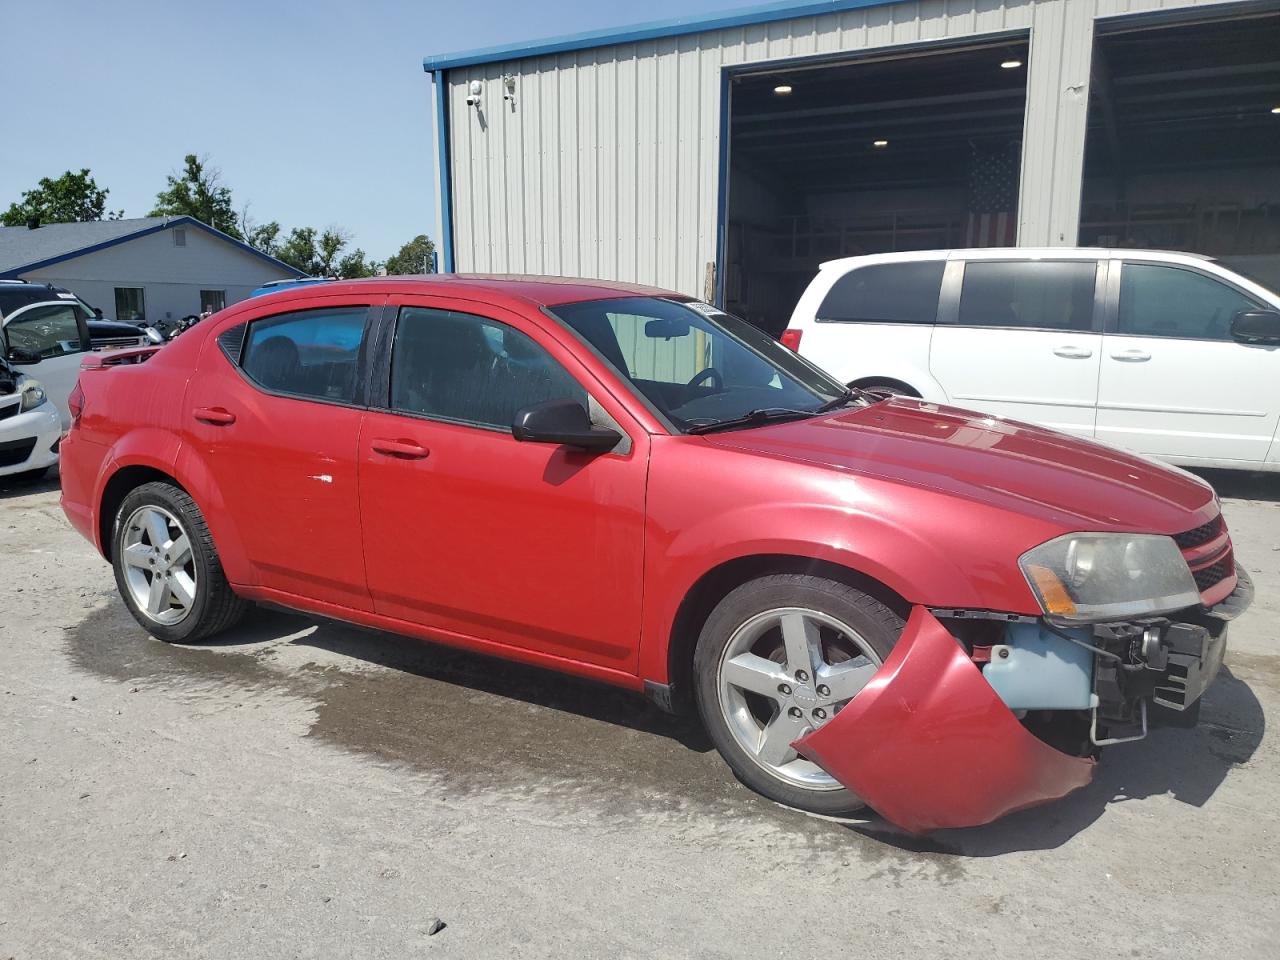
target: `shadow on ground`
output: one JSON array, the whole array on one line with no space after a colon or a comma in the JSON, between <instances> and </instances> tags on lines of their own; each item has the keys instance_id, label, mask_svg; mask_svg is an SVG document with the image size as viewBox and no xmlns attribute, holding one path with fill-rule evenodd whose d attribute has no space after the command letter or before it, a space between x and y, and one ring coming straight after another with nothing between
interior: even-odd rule
<instances>
[{"instance_id":1,"label":"shadow on ground","mask_svg":"<svg viewBox=\"0 0 1280 960\"><path fill-rule=\"evenodd\" d=\"M1109 748L1092 785L1059 802L1016 814L985 827L911 837L872 816L855 822L820 819L771 804L734 781L694 719L667 716L638 695L536 668L301 615L259 610L220 641L196 647L169 646L145 635L116 598L67 633L67 651L76 666L123 682L160 687L179 696L228 698L227 685L304 698L316 705L310 736L381 762L401 764L430 779L437 795L457 798L486 790L528 796L547 803L549 817L557 806L592 801L606 817L629 818L657 814L716 824L739 838L751 823L774 828L809 847L838 849L866 860L930 855L932 876L945 883L950 869L936 858L981 857L1061 846L1102 816L1109 806L1166 794L1197 807L1206 803L1234 767L1249 760L1263 737L1266 718L1248 682L1226 668L1206 696L1200 727L1193 730L1156 730L1146 742ZM1273 657L1244 658L1249 679L1280 687ZM849 851L849 830L868 841Z\"/></svg>"},{"instance_id":2,"label":"shadow on ground","mask_svg":"<svg viewBox=\"0 0 1280 960\"><path fill-rule=\"evenodd\" d=\"M1221 498L1228 498L1272 502L1280 502L1280 474L1272 473L1257 473L1242 471L1228 470L1198 469L1193 472L1211 485Z\"/></svg>"},{"instance_id":3,"label":"shadow on ground","mask_svg":"<svg viewBox=\"0 0 1280 960\"><path fill-rule=\"evenodd\" d=\"M60 484L59 475L55 469L51 469L45 475L34 479L16 475L0 476L0 500L14 497L58 491Z\"/></svg>"}]
</instances>

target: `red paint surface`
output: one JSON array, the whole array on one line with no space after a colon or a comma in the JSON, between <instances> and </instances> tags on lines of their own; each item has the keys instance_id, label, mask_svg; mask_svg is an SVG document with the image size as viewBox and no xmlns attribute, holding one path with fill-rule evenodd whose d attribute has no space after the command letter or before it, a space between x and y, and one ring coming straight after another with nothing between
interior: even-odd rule
<instances>
[{"instance_id":1,"label":"red paint surface","mask_svg":"<svg viewBox=\"0 0 1280 960\"><path fill-rule=\"evenodd\" d=\"M795 743L795 749L824 768L891 823L911 832L985 824L1011 812L1057 799L1091 782L1095 762L1061 753L1027 731L1003 703L956 640L926 609L916 606L890 657L864 689L830 722Z\"/></svg>"}]
</instances>

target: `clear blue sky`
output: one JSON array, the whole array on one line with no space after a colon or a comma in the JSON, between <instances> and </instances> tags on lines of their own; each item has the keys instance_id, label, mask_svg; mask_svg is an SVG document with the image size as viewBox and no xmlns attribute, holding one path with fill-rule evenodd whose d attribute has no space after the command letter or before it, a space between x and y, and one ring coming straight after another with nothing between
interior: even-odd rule
<instances>
[{"instance_id":1,"label":"clear blue sky","mask_svg":"<svg viewBox=\"0 0 1280 960\"><path fill-rule=\"evenodd\" d=\"M611 4L588 0L418 0L307 0L193 2L166 0L0 0L0 23L8 40L0 57L0 88L13 131L0 139L0 210L43 177L88 166L101 187L110 188L109 205L133 218L148 214L156 193L187 152L210 155L240 205L247 201L258 221L278 220L285 226L342 224L369 255L382 260L417 233L434 233L435 202L431 150L430 81L420 65L425 55L758 4L759 0L648 0L641 4Z\"/></svg>"}]
</instances>

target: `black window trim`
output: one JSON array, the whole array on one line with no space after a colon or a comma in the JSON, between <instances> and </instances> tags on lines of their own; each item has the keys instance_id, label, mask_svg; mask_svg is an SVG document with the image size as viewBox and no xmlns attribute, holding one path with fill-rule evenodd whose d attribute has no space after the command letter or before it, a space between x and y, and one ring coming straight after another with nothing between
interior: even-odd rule
<instances>
[{"instance_id":1,"label":"black window trim","mask_svg":"<svg viewBox=\"0 0 1280 960\"><path fill-rule=\"evenodd\" d=\"M866 263L855 266L841 273L827 289L814 314L814 323L907 326L916 327L935 326L943 322L942 313L949 265L951 261L945 257L922 258L907 260L886 260L874 263ZM861 270L879 266L915 264L920 263L936 263L942 265L942 275L939 282L939 292L935 306L934 319L926 321L885 319L842 319L821 316L821 309L837 285L847 277Z\"/></svg>"},{"instance_id":2,"label":"black window trim","mask_svg":"<svg viewBox=\"0 0 1280 960\"><path fill-rule=\"evenodd\" d=\"M92 351L92 339L87 326L87 317L83 309L76 300L57 299L55 300L38 300L22 305L18 309L7 314L0 315L0 322L7 328L17 312L41 307L58 306L72 306L74 315L81 344L80 349L44 359L55 359L62 356L71 356L77 353L87 353ZM23 318L16 318L21 322Z\"/></svg>"},{"instance_id":3,"label":"black window trim","mask_svg":"<svg viewBox=\"0 0 1280 960\"><path fill-rule=\"evenodd\" d=\"M506 436L514 440L510 425L503 427L492 424L394 408L390 402L390 384L395 338L402 312L406 309L432 310L443 313L454 313L510 328L524 335L540 349L581 389L588 399L588 411L594 399L596 407L600 405L587 387L540 343L526 332L506 321L469 310L462 310L423 303L387 303L375 358L376 372L370 383L369 410L396 416L401 416L423 421L477 429ZM629 450L630 438L626 430L615 423ZM484 304L476 304L480 309Z\"/></svg>"},{"instance_id":4,"label":"black window trim","mask_svg":"<svg viewBox=\"0 0 1280 960\"><path fill-rule=\"evenodd\" d=\"M1123 271L1126 264L1163 267L1187 271L1224 285L1250 301L1258 302L1258 297L1226 278L1189 264L1120 255L1111 258L1111 280L1108 286L1104 331L1104 335L1163 341L1240 344L1233 337L1184 337L1120 332L1119 327L1119 304Z\"/></svg>"},{"instance_id":5,"label":"black window trim","mask_svg":"<svg viewBox=\"0 0 1280 960\"><path fill-rule=\"evenodd\" d=\"M244 328L237 353L234 359L219 341L219 350L242 379L260 393L280 398L362 410L368 409L369 372L371 335L377 329L377 317L382 305L336 298L339 302L313 305L257 316L226 328L214 336L215 340L238 325ZM298 314L352 308L365 308L366 315L357 362L354 397L350 401L289 392L268 388L249 375L242 365L244 346L247 341L249 329L255 324Z\"/></svg>"},{"instance_id":6,"label":"black window trim","mask_svg":"<svg viewBox=\"0 0 1280 960\"><path fill-rule=\"evenodd\" d=\"M940 311L939 325L961 329L996 330L1019 332L1048 332L1065 335L1101 335L1108 309L1108 284L1109 268L1108 257L1026 257L1010 256L1005 257L957 258L952 262L957 264L954 277L950 269L944 279L944 302L949 300L946 311ZM959 314L965 274L970 263L975 264L1000 263L1092 263L1095 268L1092 317L1090 327L1081 330L1059 327L1032 327L984 324L964 324L959 321Z\"/></svg>"}]
</instances>

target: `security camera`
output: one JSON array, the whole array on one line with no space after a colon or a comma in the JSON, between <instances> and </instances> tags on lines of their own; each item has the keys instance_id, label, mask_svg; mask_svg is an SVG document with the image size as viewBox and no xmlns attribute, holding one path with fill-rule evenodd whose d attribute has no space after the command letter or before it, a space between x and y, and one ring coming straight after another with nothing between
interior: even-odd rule
<instances>
[{"instance_id":1,"label":"security camera","mask_svg":"<svg viewBox=\"0 0 1280 960\"><path fill-rule=\"evenodd\" d=\"M478 80L472 80L469 85L469 94L466 99L467 106L479 107L482 99L482 83Z\"/></svg>"}]
</instances>

